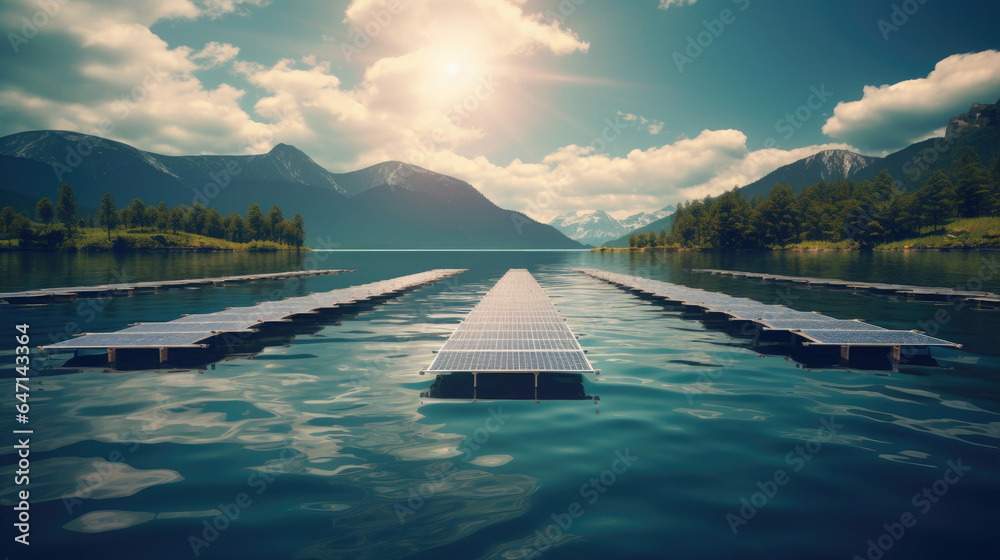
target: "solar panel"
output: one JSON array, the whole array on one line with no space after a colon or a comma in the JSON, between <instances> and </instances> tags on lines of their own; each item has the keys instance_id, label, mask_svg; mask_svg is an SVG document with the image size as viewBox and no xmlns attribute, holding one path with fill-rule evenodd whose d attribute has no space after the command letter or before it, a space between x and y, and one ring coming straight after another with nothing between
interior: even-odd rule
<instances>
[{"instance_id":1,"label":"solar panel","mask_svg":"<svg viewBox=\"0 0 1000 560\"><path fill-rule=\"evenodd\" d=\"M80 349L99 348L159 348L182 347L197 347L199 342L216 335L211 332L150 333L139 333L131 334L120 332L113 333L99 333L89 334L46 346L48 348Z\"/></svg>"},{"instance_id":2,"label":"solar panel","mask_svg":"<svg viewBox=\"0 0 1000 560\"><path fill-rule=\"evenodd\" d=\"M444 344L427 371L440 373L463 372L483 373L492 372L533 372L537 373L590 372L594 371L578 342L562 317L534 279L526 270L512 269L487 293Z\"/></svg>"},{"instance_id":3,"label":"solar panel","mask_svg":"<svg viewBox=\"0 0 1000 560\"><path fill-rule=\"evenodd\" d=\"M247 330L249 326L256 323L240 322L172 322L154 323L142 323L123 329L117 332L124 334L153 333L172 333L226 331L231 332Z\"/></svg>"},{"instance_id":4,"label":"solar panel","mask_svg":"<svg viewBox=\"0 0 1000 560\"><path fill-rule=\"evenodd\" d=\"M961 347L960 345L912 331L889 330L859 321L838 320L828 316L769 305L724 294L677 286L632 276L593 269L582 269L581 272L617 285L647 288L662 284L668 286L661 291L682 299L685 304L701 308L710 312L724 313L735 319L755 322L768 329L794 331L807 340L807 344L843 346L938 346ZM802 280L801 278L764 275L756 275L784 279ZM895 289L898 285L874 285L879 288L889 287ZM723 271L701 270L701 272L729 272ZM748 275L752 273L738 273L733 275Z\"/></svg>"},{"instance_id":5,"label":"solar panel","mask_svg":"<svg viewBox=\"0 0 1000 560\"><path fill-rule=\"evenodd\" d=\"M764 320L760 321L766 328L774 330L857 330L862 331L885 330L887 329L859 321L847 320L840 320L827 317L822 319L806 320L789 320L785 319L771 320Z\"/></svg>"},{"instance_id":6,"label":"solar panel","mask_svg":"<svg viewBox=\"0 0 1000 560\"><path fill-rule=\"evenodd\" d=\"M810 341L811 344L824 345L851 346L936 346L959 347L957 344L911 331L896 331L892 330L870 331L822 330L804 330L797 333Z\"/></svg>"}]
</instances>

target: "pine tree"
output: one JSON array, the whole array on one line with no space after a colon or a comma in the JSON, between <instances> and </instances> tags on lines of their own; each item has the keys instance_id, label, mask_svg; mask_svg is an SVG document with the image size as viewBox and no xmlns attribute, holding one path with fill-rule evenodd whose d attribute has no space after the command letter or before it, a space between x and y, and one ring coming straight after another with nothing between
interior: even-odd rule
<instances>
[{"instance_id":1,"label":"pine tree","mask_svg":"<svg viewBox=\"0 0 1000 560\"><path fill-rule=\"evenodd\" d=\"M246 221L248 232L248 236L253 240L263 240L266 233L266 228L264 216L258 204L255 202L250 205L247 212Z\"/></svg>"},{"instance_id":2,"label":"pine tree","mask_svg":"<svg viewBox=\"0 0 1000 560\"><path fill-rule=\"evenodd\" d=\"M38 201L35 208L36 216L43 224L48 225L52 222L54 215L54 208L52 202L46 197L44 197Z\"/></svg>"},{"instance_id":3,"label":"pine tree","mask_svg":"<svg viewBox=\"0 0 1000 560\"><path fill-rule=\"evenodd\" d=\"M128 224L134 227L138 226L141 232L143 230L145 222L146 214L146 209L145 205L140 198L134 198L128 208Z\"/></svg>"},{"instance_id":4,"label":"pine tree","mask_svg":"<svg viewBox=\"0 0 1000 560\"><path fill-rule=\"evenodd\" d=\"M110 193L105 193L100 203L98 214L98 223L108 231L108 240L110 241L110 231L118 225L118 215L113 197Z\"/></svg>"},{"instance_id":5,"label":"pine tree","mask_svg":"<svg viewBox=\"0 0 1000 560\"><path fill-rule=\"evenodd\" d=\"M69 183L65 182L59 187L56 209L56 213L60 221L66 225L68 229L72 229L79 207L73 190Z\"/></svg>"},{"instance_id":6,"label":"pine tree","mask_svg":"<svg viewBox=\"0 0 1000 560\"><path fill-rule=\"evenodd\" d=\"M930 222L935 230L939 229L946 219L954 215L956 206L955 197L955 189L947 175L942 170L934 170L928 177L921 188L917 192L917 204L921 218Z\"/></svg>"}]
</instances>

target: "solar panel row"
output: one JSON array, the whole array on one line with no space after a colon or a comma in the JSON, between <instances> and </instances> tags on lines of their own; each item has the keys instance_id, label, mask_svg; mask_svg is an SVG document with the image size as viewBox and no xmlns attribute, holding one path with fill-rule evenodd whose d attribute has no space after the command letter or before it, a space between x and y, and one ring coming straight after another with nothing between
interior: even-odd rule
<instances>
[{"instance_id":1,"label":"solar panel row","mask_svg":"<svg viewBox=\"0 0 1000 560\"><path fill-rule=\"evenodd\" d=\"M445 373L464 372L482 373L495 372L594 372L577 340L558 311L532 276L524 269L513 269L508 271L467 316L441 348L427 372Z\"/></svg>"},{"instance_id":2,"label":"solar panel row","mask_svg":"<svg viewBox=\"0 0 1000 560\"><path fill-rule=\"evenodd\" d=\"M198 347L211 338L225 332L245 332L258 328L265 323L284 322L291 321L293 316L313 313L393 293L462 272L457 269L438 269L407 276L305 296L289 298L280 301L260 303L254 306L228 309L219 312L186 316L171 321L159 323L140 323L112 333L91 333L43 347L49 349L129 348L165 348Z\"/></svg>"},{"instance_id":3,"label":"solar panel row","mask_svg":"<svg viewBox=\"0 0 1000 560\"><path fill-rule=\"evenodd\" d=\"M752 321L767 330L789 331L801 337L804 344L842 346L932 346L961 347L961 345L913 331L890 330L853 320L842 320L815 313L799 311L780 306L770 305L751 300L650 279L595 269L578 269L583 273L619 286L641 291L657 297L695 307L709 313L723 314L734 320Z\"/></svg>"}]
</instances>

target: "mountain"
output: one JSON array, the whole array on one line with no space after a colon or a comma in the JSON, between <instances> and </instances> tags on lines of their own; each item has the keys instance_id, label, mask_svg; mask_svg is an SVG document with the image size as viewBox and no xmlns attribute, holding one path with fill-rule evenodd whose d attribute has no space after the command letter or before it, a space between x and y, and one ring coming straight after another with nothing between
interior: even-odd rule
<instances>
[{"instance_id":1,"label":"mountain","mask_svg":"<svg viewBox=\"0 0 1000 560\"><path fill-rule=\"evenodd\" d=\"M664 218L672 214L677 208L673 205L668 205L660 210L652 212L641 212L618 221L626 228L626 231L633 231L643 227L651 223Z\"/></svg>"},{"instance_id":2,"label":"mountain","mask_svg":"<svg viewBox=\"0 0 1000 560\"><path fill-rule=\"evenodd\" d=\"M672 212L671 214L631 231L616 239L604 243L604 246L611 247L628 247L628 237L634 233L654 232L658 233L661 230L671 231L674 217Z\"/></svg>"},{"instance_id":3,"label":"mountain","mask_svg":"<svg viewBox=\"0 0 1000 560\"><path fill-rule=\"evenodd\" d=\"M618 220L601 210L582 210L565 213L554 218L549 224L571 239L587 245L600 245L605 241L619 237L626 229Z\"/></svg>"},{"instance_id":4,"label":"mountain","mask_svg":"<svg viewBox=\"0 0 1000 560\"><path fill-rule=\"evenodd\" d=\"M845 150L826 150L779 168L760 179L741 188L742 193L748 200L756 195L766 196L772 187L778 183L788 183L795 192L807 186L822 181L830 181L846 179L878 162L881 158L866 156Z\"/></svg>"},{"instance_id":5,"label":"mountain","mask_svg":"<svg viewBox=\"0 0 1000 560\"><path fill-rule=\"evenodd\" d=\"M652 212L639 212L621 220L616 219L606 212L601 210L586 210L569 212L558 216L548 223L570 238L588 245L598 246L672 214L676 208L668 206L660 210Z\"/></svg>"},{"instance_id":6,"label":"mountain","mask_svg":"<svg viewBox=\"0 0 1000 560\"><path fill-rule=\"evenodd\" d=\"M766 195L776 183L789 183L795 192L818 182L844 179L861 180L873 180L884 168L896 179L901 190L913 190L921 186L929 173L935 170L953 171L952 164L968 149L974 149L986 165L995 157L1000 157L1000 101L994 104L973 104L968 112L952 117L947 124L945 136L932 138L914 144L884 157L865 156L844 150L827 150L779 168L761 179L739 189L747 199L757 195Z\"/></svg>"},{"instance_id":7,"label":"mountain","mask_svg":"<svg viewBox=\"0 0 1000 560\"><path fill-rule=\"evenodd\" d=\"M224 215L234 211L244 215L250 203L257 202L265 213L277 203L289 219L296 212L303 214L307 227L307 244L351 248L582 248L553 228L539 223L519 213L499 208L465 181L401 162L386 162L342 175L329 172L295 147L280 143L264 155L168 156L140 150L122 143L68 131L31 131L0 138L0 171L5 180L0 193L0 206L15 198L23 206L21 195L54 197L63 180L71 183L81 206L95 208L104 192L111 192L120 208L137 196L148 204L164 201L171 206L199 202L216 208Z\"/></svg>"}]
</instances>

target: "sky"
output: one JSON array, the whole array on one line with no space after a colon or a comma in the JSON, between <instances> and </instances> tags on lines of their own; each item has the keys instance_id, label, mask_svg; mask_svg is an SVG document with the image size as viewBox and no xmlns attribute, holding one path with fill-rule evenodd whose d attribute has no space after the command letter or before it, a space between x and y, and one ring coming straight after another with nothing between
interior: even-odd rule
<instances>
[{"instance_id":1,"label":"sky","mask_svg":"<svg viewBox=\"0 0 1000 560\"><path fill-rule=\"evenodd\" d=\"M0 3L0 26L7 39L0 47L0 136L29 130L58 129L91 133L165 155L265 153L279 142L294 145L332 172L350 171L388 160L401 160L468 181L497 204L543 221L569 211L600 209L620 217L710 195L750 183L781 166L826 149L845 149L868 155L884 155L942 133L949 117L1000 98L1000 2L953 0L352 0L5 0Z\"/></svg>"}]
</instances>

